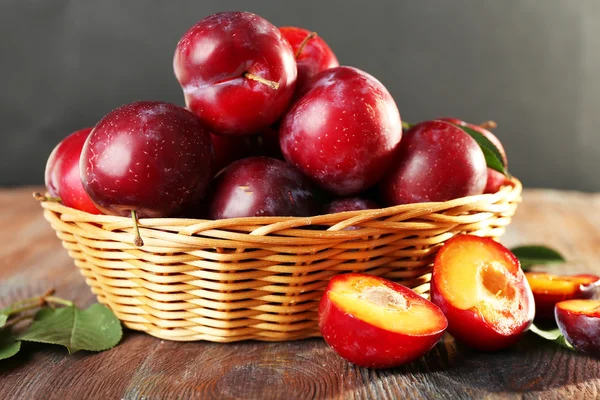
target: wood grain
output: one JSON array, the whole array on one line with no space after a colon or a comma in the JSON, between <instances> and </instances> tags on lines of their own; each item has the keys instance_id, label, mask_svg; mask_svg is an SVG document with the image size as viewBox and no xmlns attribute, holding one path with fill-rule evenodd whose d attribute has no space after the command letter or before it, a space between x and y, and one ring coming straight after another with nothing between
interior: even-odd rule
<instances>
[{"instance_id":1,"label":"wood grain","mask_svg":"<svg viewBox=\"0 0 600 400\"><path fill-rule=\"evenodd\" d=\"M544 399L594 399L600 397L600 360L559 348L539 340L530 334L514 348L495 354L478 353L465 348L447 336L423 359L401 368L380 371L358 368L342 360L320 339L280 343L249 342L224 344L198 342L182 343L162 341L143 334L128 331L119 347L99 354L82 352L69 356L63 348L26 343L18 356L0 363L0 399L7 399L268 399L310 399L314 398L353 399L505 398ZM32 188L0 191L0 286L0 307L15 299L39 294L54 286L59 295L72 299L81 307L96 301L42 215L39 205L31 199ZM559 248L571 261L560 272L590 272L600 274L600 195L530 189L524 193L524 201L502 242L510 246L522 243L542 243Z\"/></svg>"}]
</instances>

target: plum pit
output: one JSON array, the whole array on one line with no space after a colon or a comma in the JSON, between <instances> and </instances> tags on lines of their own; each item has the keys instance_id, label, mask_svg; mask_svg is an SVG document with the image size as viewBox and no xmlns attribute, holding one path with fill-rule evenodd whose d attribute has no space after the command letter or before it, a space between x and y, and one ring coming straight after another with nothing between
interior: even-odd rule
<instances>
[{"instance_id":1,"label":"plum pit","mask_svg":"<svg viewBox=\"0 0 600 400\"><path fill-rule=\"evenodd\" d=\"M477 279L479 287L479 296L480 304L478 308L485 310L484 314L487 321L495 324L500 331L507 331L511 329L519 310L518 295L512 277L508 275L506 270L501 264L493 263L486 263L479 267Z\"/></svg>"},{"instance_id":2,"label":"plum pit","mask_svg":"<svg viewBox=\"0 0 600 400\"><path fill-rule=\"evenodd\" d=\"M509 301L514 299L516 295L516 292L512 284L510 279L506 274L504 268L491 264L485 263L479 270L479 281L483 288L486 296Z\"/></svg>"},{"instance_id":3,"label":"plum pit","mask_svg":"<svg viewBox=\"0 0 600 400\"><path fill-rule=\"evenodd\" d=\"M358 299L367 301L378 307L396 310L408 311L409 307L408 301L400 294L391 289L386 286L373 286L365 288L358 296Z\"/></svg>"}]
</instances>

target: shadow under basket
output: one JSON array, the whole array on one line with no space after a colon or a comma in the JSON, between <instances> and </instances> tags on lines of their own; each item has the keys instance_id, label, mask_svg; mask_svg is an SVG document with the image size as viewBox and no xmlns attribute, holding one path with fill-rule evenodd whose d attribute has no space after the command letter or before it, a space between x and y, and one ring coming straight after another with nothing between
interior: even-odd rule
<instances>
[{"instance_id":1,"label":"shadow under basket","mask_svg":"<svg viewBox=\"0 0 600 400\"><path fill-rule=\"evenodd\" d=\"M284 341L319 336L317 312L321 295L331 277L340 273L358 272L381 276L400 283L427 297L432 263L438 248L448 239L462 233L497 238L503 234L521 199L522 183L515 179L496 193L466 197L446 202L411 204L372 210L356 211L310 217L254 217L212 221L204 220L160 218L140 220L140 232L145 243L141 248L134 245L133 223L130 218L89 214L49 201L42 202L45 218L49 221L100 303L109 306L127 327L167 340L229 342L251 339L266 341Z\"/></svg>"}]
</instances>

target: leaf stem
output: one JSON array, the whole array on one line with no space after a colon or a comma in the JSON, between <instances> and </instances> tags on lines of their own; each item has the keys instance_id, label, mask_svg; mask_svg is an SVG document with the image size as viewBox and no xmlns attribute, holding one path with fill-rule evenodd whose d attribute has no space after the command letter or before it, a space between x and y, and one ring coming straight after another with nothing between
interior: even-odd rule
<instances>
[{"instance_id":1,"label":"leaf stem","mask_svg":"<svg viewBox=\"0 0 600 400\"><path fill-rule=\"evenodd\" d=\"M45 301L49 303L54 303L63 305L68 306L72 306L75 304L74 303L68 300L53 296L49 296L45 298Z\"/></svg>"}]
</instances>

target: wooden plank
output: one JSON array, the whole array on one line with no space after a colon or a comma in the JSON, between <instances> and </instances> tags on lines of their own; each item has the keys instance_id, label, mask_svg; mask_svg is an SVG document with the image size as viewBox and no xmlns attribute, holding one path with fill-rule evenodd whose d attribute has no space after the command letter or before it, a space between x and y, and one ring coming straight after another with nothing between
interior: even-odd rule
<instances>
[{"instance_id":1,"label":"wooden plank","mask_svg":"<svg viewBox=\"0 0 600 400\"><path fill-rule=\"evenodd\" d=\"M425 358L404 367L381 371L358 368L342 360L320 339L280 343L249 342L228 344L167 342L128 330L122 343L114 349L98 354L82 352L69 356L63 348L28 343L18 356L0 363L0 399L77 399L120 398L126 399L233 398L269 399L340 398L348 399L493 398L598 398L600 394L600 361L541 341L530 334L515 347L495 354L478 353L458 344L448 335ZM0 307L14 299L40 294L50 287L55 287L59 295L72 299L83 307L95 300L42 215L40 207L30 198L31 188L0 191L0 220L4 229L0 231ZM543 243L560 249L572 261L560 271L600 273L600 195L530 189L503 241L510 246L521 243Z\"/></svg>"}]
</instances>

